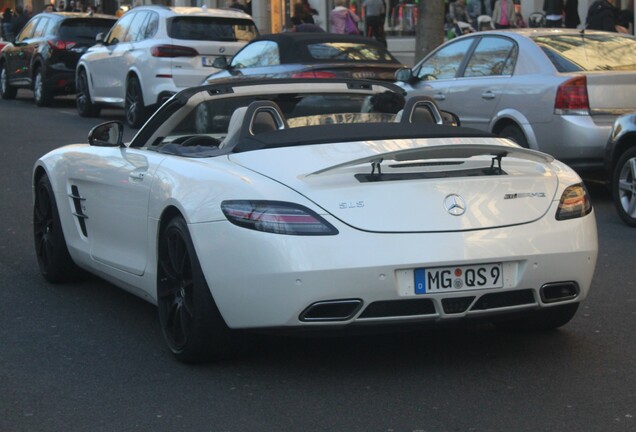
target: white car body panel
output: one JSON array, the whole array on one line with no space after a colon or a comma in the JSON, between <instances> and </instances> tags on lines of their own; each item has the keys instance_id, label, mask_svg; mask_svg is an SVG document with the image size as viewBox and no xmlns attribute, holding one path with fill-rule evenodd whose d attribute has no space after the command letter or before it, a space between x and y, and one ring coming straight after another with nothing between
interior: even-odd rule
<instances>
[{"instance_id":1,"label":"white car body panel","mask_svg":"<svg viewBox=\"0 0 636 432\"><path fill-rule=\"evenodd\" d=\"M364 306L377 302L429 298L436 306L436 312L425 316L365 317L360 313L337 324L440 319L492 314L493 310L469 309L459 313L445 313L441 300L531 289L534 302L496 308L496 313L552 307L538 295L543 284L568 281L578 286L578 296L555 304L581 302L590 289L598 252L595 213L557 222L555 215L565 189L582 181L573 170L549 156L520 148L503 138L475 138L431 138L362 140L221 154L214 157L184 157L143 148L72 145L54 150L36 161L35 174L45 172L51 181L70 255L76 264L151 302L157 303L157 251L161 224L167 213L179 212L185 219L208 286L226 324L233 329L324 326L331 322L304 322L298 317L311 303L341 299L359 299ZM457 157L464 147L508 150L512 154L500 163L506 175L422 179L367 183L354 181L354 174L370 172L370 164L357 161L411 149L417 152L440 150ZM298 204L318 214L339 231L335 236L282 235L249 229L230 223L220 207L226 200L273 200ZM478 291L450 289L444 293L414 294L412 285L414 269L426 267L461 266L502 262L505 280L502 287ZM234 93L216 96L202 90L188 102L258 93L283 92L290 84L236 87ZM443 205L446 195L459 194L467 200L466 217L451 216ZM335 83L317 83L316 88L333 93L344 90ZM151 124L150 142L166 132ZM468 166L488 165L491 158L477 157ZM78 212L87 217L88 235L83 234ZM300 82L293 91L317 91ZM392 173L394 161L384 161L384 173ZM354 90L374 94L376 88ZM521 194L507 200L506 194Z\"/></svg>"}]
</instances>

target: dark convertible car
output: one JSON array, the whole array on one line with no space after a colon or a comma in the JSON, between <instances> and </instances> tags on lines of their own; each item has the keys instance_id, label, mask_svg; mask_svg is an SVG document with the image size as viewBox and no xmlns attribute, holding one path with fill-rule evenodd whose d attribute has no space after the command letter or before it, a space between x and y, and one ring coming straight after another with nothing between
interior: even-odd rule
<instances>
[{"instance_id":1,"label":"dark convertible car","mask_svg":"<svg viewBox=\"0 0 636 432\"><path fill-rule=\"evenodd\" d=\"M205 78L208 83L220 78L252 76L283 78L340 78L375 79L394 82L394 72L403 66L382 44L373 39L360 36L328 33L302 33L291 32L278 34L261 35L250 42L237 53L229 62L223 57L217 59L213 65L221 70Z\"/></svg>"}]
</instances>

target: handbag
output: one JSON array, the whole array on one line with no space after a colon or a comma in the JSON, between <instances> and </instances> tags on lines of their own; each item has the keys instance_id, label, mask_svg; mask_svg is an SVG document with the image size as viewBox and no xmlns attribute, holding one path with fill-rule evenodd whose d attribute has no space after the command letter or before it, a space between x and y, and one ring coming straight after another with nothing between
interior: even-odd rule
<instances>
[{"instance_id":1,"label":"handbag","mask_svg":"<svg viewBox=\"0 0 636 432\"><path fill-rule=\"evenodd\" d=\"M349 34L358 35L360 34L357 24L351 15L351 14L348 10L345 19L345 25L344 30L345 34Z\"/></svg>"}]
</instances>

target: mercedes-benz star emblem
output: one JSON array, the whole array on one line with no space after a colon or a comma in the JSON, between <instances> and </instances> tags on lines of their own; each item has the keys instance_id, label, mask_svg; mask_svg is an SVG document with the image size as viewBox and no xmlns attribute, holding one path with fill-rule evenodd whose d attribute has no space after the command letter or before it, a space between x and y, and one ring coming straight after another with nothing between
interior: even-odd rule
<instances>
[{"instance_id":1,"label":"mercedes-benz star emblem","mask_svg":"<svg viewBox=\"0 0 636 432\"><path fill-rule=\"evenodd\" d=\"M466 208L466 204L463 198L456 194L450 194L445 197L444 202L444 206L448 212L452 215L457 216L464 215Z\"/></svg>"}]
</instances>

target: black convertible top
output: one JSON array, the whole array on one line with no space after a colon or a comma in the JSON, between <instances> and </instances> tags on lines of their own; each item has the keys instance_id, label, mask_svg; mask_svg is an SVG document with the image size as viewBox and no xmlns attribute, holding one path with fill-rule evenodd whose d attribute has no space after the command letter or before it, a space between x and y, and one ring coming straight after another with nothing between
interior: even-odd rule
<instances>
[{"instance_id":1,"label":"black convertible top","mask_svg":"<svg viewBox=\"0 0 636 432\"><path fill-rule=\"evenodd\" d=\"M272 148L317 144L359 141L372 141L394 139L434 138L459 138L482 137L496 137L496 135L476 129L434 124L416 123L372 123L368 124L340 124L300 127L261 133L257 135L245 137L234 147L233 152L241 152Z\"/></svg>"},{"instance_id":2,"label":"black convertible top","mask_svg":"<svg viewBox=\"0 0 636 432\"><path fill-rule=\"evenodd\" d=\"M393 57L383 45L375 39L362 36L343 34L328 33L295 32L260 35L251 41L250 44L257 41L268 40L278 43L281 64L300 63L330 63L343 61L346 59L323 59L317 58L310 53L307 45L326 43L351 43L369 46L392 59L388 61L379 59L374 60L373 63L385 63L401 65L399 61ZM368 63L369 61L362 58L356 58L356 63Z\"/></svg>"}]
</instances>

